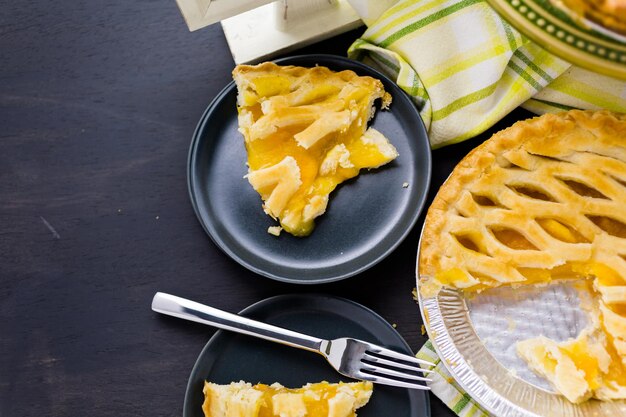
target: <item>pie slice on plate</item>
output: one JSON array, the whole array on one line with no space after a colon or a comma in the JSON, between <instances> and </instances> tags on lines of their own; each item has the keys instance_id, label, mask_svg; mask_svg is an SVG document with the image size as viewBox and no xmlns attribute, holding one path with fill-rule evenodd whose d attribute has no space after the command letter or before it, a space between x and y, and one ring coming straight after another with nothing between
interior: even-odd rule
<instances>
[{"instance_id":1,"label":"pie slice on plate","mask_svg":"<svg viewBox=\"0 0 626 417\"><path fill-rule=\"evenodd\" d=\"M365 406L372 394L373 386L371 382L340 383L333 384L326 382L308 384L300 388L294 389L286 388L277 383L271 385L259 384L254 385L242 381L224 385L205 382L204 389L205 399L202 408L206 417L356 417L356 409Z\"/></svg>"},{"instance_id":2,"label":"pie slice on plate","mask_svg":"<svg viewBox=\"0 0 626 417\"><path fill-rule=\"evenodd\" d=\"M462 160L439 191L426 217L419 262L420 292L425 297L433 297L443 287L456 288L470 293L495 287L541 284L568 279L587 280L593 303L588 307L591 325L575 339L559 342L540 337L518 343L517 351L535 371L548 379L560 393L574 403L593 397L603 400L626 399L626 116L605 111L571 111L555 115L550 114L520 122L494 135Z\"/></svg>"},{"instance_id":3,"label":"pie slice on plate","mask_svg":"<svg viewBox=\"0 0 626 417\"><path fill-rule=\"evenodd\" d=\"M293 66L280 66L269 61L255 66L239 65L232 72L238 91L237 101L239 130L243 134L248 157L248 181L263 199L263 208L266 213L279 221L284 230L296 236L307 236L314 229L314 219L326 211L329 195L339 184L358 175L360 170L377 168L397 158L397 151L384 135L366 125L375 113L374 101L381 98L383 109L389 106L391 99L380 81L368 76L359 76L351 71L334 72L325 67L306 68ZM269 231L276 233L276 228Z\"/></svg>"}]
</instances>

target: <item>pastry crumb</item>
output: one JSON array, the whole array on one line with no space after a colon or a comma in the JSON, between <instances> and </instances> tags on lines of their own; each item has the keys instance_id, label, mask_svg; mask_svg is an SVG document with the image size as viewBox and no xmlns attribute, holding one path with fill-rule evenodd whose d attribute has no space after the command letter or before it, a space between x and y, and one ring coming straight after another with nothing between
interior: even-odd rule
<instances>
[{"instance_id":1,"label":"pastry crumb","mask_svg":"<svg viewBox=\"0 0 626 417\"><path fill-rule=\"evenodd\" d=\"M421 334L422 336L426 334L426 331L425 326L423 323L420 328Z\"/></svg>"},{"instance_id":2,"label":"pastry crumb","mask_svg":"<svg viewBox=\"0 0 626 417\"><path fill-rule=\"evenodd\" d=\"M281 226L269 226L267 230L268 233L274 236L279 236L282 230L283 230Z\"/></svg>"},{"instance_id":3,"label":"pastry crumb","mask_svg":"<svg viewBox=\"0 0 626 417\"><path fill-rule=\"evenodd\" d=\"M507 329L509 332L513 332L515 329L517 325L517 324L514 320L509 317L506 317L507 322L508 324Z\"/></svg>"},{"instance_id":4,"label":"pastry crumb","mask_svg":"<svg viewBox=\"0 0 626 417\"><path fill-rule=\"evenodd\" d=\"M402 185L403 188L407 188L409 187L409 183L408 182L404 182Z\"/></svg>"}]
</instances>

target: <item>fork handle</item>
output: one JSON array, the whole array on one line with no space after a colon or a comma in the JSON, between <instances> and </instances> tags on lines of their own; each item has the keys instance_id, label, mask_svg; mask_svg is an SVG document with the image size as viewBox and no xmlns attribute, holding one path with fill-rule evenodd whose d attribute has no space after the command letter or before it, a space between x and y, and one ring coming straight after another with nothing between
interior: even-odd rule
<instances>
[{"instance_id":1,"label":"fork handle","mask_svg":"<svg viewBox=\"0 0 626 417\"><path fill-rule=\"evenodd\" d=\"M324 340L247 318L166 293L156 292L152 302L152 310L156 312L216 327L222 329L232 331L307 350L322 353L320 349Z\"/></svg>"}]
</instances>

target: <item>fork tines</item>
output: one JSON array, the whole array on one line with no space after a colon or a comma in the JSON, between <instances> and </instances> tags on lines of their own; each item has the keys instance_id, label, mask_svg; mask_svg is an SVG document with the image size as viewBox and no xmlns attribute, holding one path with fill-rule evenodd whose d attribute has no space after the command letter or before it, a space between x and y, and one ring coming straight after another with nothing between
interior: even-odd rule
<instances>
[{"instance_id":1,"label":"fork tines","mask_svg":"<svg viewBox=\"0 0 626 417\"><path fill-rule=\"evenodd\" d=\"M370 344L364 352L370 356L380 358L380 360L391 359L394 360L386 360L390 365L404 369L413 369L422 372L432 372L432 371L416 365L420 365L434 368L436 365L428 361L420 359L410 355L401 353L375 345Z\"/></svg>"},{"instance_id":2,"label":"fork tines","mask_svg":"<svg viewBox=\"0 0 626 417\"><path fill-rule=\"evenodd\" d=\"M370 345L365 351L361 361L362 365L360 371L369 376L374 382L387 383L393 385L411 388L426 389L429 388L421 384L417 384L413 381L430 382L431 380L421 375L433 372L432 370L420 367L425 366L435 367L435 364L422 360L409 355L399 353L382 347Z\"/></svg>"}]
</instances>

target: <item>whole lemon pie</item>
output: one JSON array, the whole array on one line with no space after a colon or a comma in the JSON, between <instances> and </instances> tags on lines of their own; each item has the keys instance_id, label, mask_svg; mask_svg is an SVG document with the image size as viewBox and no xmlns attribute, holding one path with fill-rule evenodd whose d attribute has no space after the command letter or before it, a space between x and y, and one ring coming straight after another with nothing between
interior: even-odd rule
<instances>
[{"instance_id":1,"label":"whole lemon pie","mask_svg":"<svg viewBox=\"0 0 626 417\"><path fill-rule=\"evenodd\" d=\"M574 339L557 342L541 336L518 343L517 352L538 373L548 379L559 392L572 402L580 402L592 397L604 400L626 399L626 116L605 111L571 111L555 115L550 114L520 122L496 134L465 157L439 191L426 217L419 260L420 292L425 297L435 296L443 286L474 292L495 287L550 283L559 280L581 280L589 301L581 304L589 313L590 325Z\"/></svg>"},{"instance_id":2,"label":"whole lemon pie","mask_svg":"<svg viewBox=\"0 0 626 417\"><path fill-rule=\"evenodd\" d=\"M222 385L206 382L204 388L205 399L202 408L206 417L355 417L357 409L365 405L371 397L373 388L371 382L340 383L332 383L324 382L308 384L300 388L294 389L285 388L279 382L271 385L259 384L254 385L241 381L226 385Z\"/></svg>"},{"instance_id":3,"label":"whole lemon pie","mask_svg":"<svg viewBox=\"0 0 626 417\"><path fill-rule=\"evenodd\" d=\"M285 231L297 236L307 236L314 229L314 219L326 211L329 195L339 184L358 175L360 170L380 167L396 158L398 154L395 148L382 133L366 125L375 113L374 100L381 99L383 109L389 106L391 98L379 80L366 76L359 76L352 71L334 72L325 67L306 68L293 66L280 66L269 61L255 66L239 65L232 72L238 91L237 99L239 131L243 134L248 157L248 181L262 197L264 211L273 218L278 220ZM270 232L276 234L276 228L271 228Z\"/></svg>"}]
</instances>

